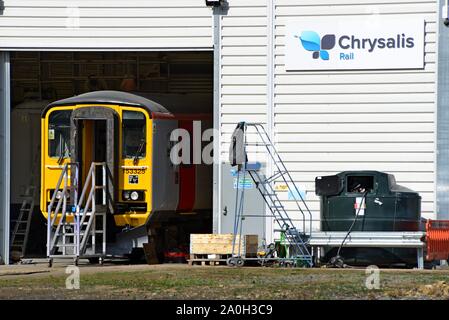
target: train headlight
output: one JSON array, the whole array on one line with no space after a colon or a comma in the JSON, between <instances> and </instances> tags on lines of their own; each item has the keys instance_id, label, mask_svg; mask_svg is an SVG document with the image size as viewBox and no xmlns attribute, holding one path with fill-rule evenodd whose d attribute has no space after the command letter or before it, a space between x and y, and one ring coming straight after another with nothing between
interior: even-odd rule
<instances>
[{"instance_id":1,"label":"train headlight","mask_svg":"<svg viewBox=\"0 0 449 320\"><path fill-rule=\"evenodd\" d=\"M132 198L130 199L134 201L138 200L139 196L139 195L137 191L132 191L130 197Z\"/></svg>"},{"instance_id":2,"label":"train headlight","mask_svg":"<svg viewBox=\"0 0 449 320\"><path fill-rule=\"evenodd\" d=\"M56 198L57 200L61 199L63 194L62 191L57 191L56 196Z\"/></svg>"},{"instance_id":3,"label":"train headlight","mask_svg":"<svg viewBox=\"0 0 449 320\"><path fill-rule=\"evenodd\" d=\"M130 193L129 191L125 191L124 190L123 195L124 200L130 200Z\"/></svg>"},{"instance_id":4,"label":"train headlight","mask_svg":"<svg viewBox=\"0 0 449 320\"><path fill-rule=\"evenodd\" d=\"M140 190L124 190L122 193L122 199L125 201L144 201L145 199L144 191Z\"/></svg>"}]
</instances>

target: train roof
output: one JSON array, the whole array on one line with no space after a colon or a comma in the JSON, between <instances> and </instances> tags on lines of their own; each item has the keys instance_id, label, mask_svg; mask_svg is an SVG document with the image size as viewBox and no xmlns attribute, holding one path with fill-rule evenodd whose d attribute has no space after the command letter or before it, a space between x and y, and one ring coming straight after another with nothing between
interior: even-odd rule
<instances>
[{"instance_id":1,"label":"train roof","mask_svg":"<svg viewBox=\"0 0 449 320\"><path fill-rule=\"evenodd\" d=\"M96 91L82 94L50 103L42 112L42 118L44 118L47 112L52 108L58 106L64 106L82 104L103 104L120 105L141 107L152 113L154 112L170 114L170 112L163 106L153 101L138 95L125 92L104 90L106 91Z\"/></svg>"}]
</instances>

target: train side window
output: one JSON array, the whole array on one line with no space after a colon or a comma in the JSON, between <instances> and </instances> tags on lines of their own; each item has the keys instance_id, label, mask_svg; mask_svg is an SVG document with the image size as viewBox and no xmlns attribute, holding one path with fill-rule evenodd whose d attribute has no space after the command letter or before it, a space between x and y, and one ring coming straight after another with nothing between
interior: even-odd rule
<instances>
[{"instance_id":1,"label":"train side window","mask_svg":"<svg viewBox=\"0 0 449 320\"><path fill-rule=\"evenodd\" d=\"M130 158L134 159L139 158L144 158L146 154L146 120L145 116L142 112L134 111L123 111L122 122L123 158Z\"/></svg>"},{"instance_id":2,"label":"train side window","mask_svg":"<svg viewBox=\"0 0 449 320\"><path fill-rule=\"evenodd\" d=\"M70 157L70 119L72 111L70 110L58 110L52 112L49 117L48 143L49 149L49 156L51 157L66 158Z\"/></svg>"}]
</instances>

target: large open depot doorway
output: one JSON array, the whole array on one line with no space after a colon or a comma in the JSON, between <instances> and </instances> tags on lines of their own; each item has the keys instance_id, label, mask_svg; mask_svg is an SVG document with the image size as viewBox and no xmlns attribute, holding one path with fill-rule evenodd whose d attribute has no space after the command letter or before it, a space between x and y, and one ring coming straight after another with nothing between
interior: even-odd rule
<instances>
[{"instance_id":1,"label":"large open depot doorway","mask_svg":"<svg viewBox=\"0 0 449 320\"><path fill-rule=\"evenodd\" d=\"M19 212L22 200L28 186L32 185L40 187L40 142L41 112L50 102L87 92L102 90L121 90L142 95L161 104L174 113L200 114L213 116L213 52L193 51L191 52L10 52L11 70L11 189L10 197L11 227ZM39 196L37 191L35 195L35 209L31 226L31 231L26 252L28 256L45 256L46 223L39 209ZM202 223L187 223L183 233L173 235L173 227L168 225L165 231L166 241L170 242L170 237L182 237L187 238L189 233L203 233L212 231L212 206L209 220ZM212 195L212 174L210 180L202 182L202 186L210 186L208 192Z\"/></svg>"}]
</instances>

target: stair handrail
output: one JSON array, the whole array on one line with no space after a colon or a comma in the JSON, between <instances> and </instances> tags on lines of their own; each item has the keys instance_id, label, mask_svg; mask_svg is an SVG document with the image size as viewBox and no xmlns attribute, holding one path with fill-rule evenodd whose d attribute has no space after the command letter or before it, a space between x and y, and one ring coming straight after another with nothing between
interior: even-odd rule
<instances>
[{"instance_id":1,"label":"stair handrail","mask_svg":"<svg viewBox=\"0 0 449 320\"><path fill-rule=\"evenodd\" d=\"M66 217L67 211L67 191L69 186L68 181L68 169L74 167L75 169L75 177L77 180L78 170L78 164L76 163L67 162L64 165L55 188L50 202L47 208L47 256L50 256L53 249L57 240L62 220L63 222ZM55 223L61 209L62 204L62 210L60 219L53 238L52 239L51 232L53 227ZM59 199L54 210L53 209L57 196L60 191L62 181L64 183L63 188ZM75 191L75 199L76 197L76 189Z\"/></svg>"},{"instance_id":2,"label":"stair handrail","mask_svg":"<svg viewBox=\"0 0 449 320\"><path fill-rule=\"evenodd\" d=\"M306 211L309 216L309 236L312 232L312 226L313 218L312 214L300 192L280 156L275 149L274 152L275 154L274 156L269 146L274 146L267 132L262 124L258 123L246 123L245 122L246 126L251 126L255 128L261 138L263 136L259 130L259 127L263 132L268 140L270 145L264 143L267 150L271 158L275 162L282 164L282 168L289 179L288 182L284 174L280 175L286 184L289 190L291 184L293 186L296 193L293 198L296 205L301 213L303 217L303 232L306 233L305 226L305 221L306 219L304 211L301 206L296 196L296 194L300 197L300 199L304 206ZM278 159L276 160L275 156L276 154Z\"/></svg>"},{"instance_id":3,"label":"stair handrail","mask_svg":"<svg viewBox=\"0 0 449 320\"><path fill-rule=\"evenodd\" d=\"M273 203L273 205L276 205L276 201L279 202L280 202L280 200L278 196L276 194L274 189L270 186L270 190L263 184L261 184L260 178L256 173L256 177L257 175L259 181L257 181L257 183L262 185L264 190L265 190L265 193L273 193L275 198L275 201L272 200L270 199ZM288 222L287 226L289 224L289 229L295 226L293 222L288 214L284 208L283 210L285 213L286 217L282 216L282 220L286 220ZM254 181L254 179L252 173L250 171L250 174ZM266 201L267 205L269 205L266 200L264 196L265 203Z\"/></svg>"},{"instance_id":4,"label":"stair handrail","mask_svg":"<svg viewBox=\"0 0 449 320\"><path fill-rule=\"evenodd\" d=\"M60 229L66 220L68 203L69 185L69 178L72 174L72 180L74 191L73 203L75 224L74 236L75 254L78 257L83 251L89 237L93 219L95 218L95 193L96 187L95 178L96 166L102 166L103 170L103 186L106 185L106 162L93 162L90 167L80 196L78 199L79 176L78 163L68 163L64 164L61 173L59 177L48 207L47 226L47 256L50 256L56 245L57 240L60 235ZM83 224L90 209L92 216L81 238L81 232L80 223ZM60 218L52 238L52 230L59 216ZM106 192L104 186L103 190L104 194L103 200L105 203ZM84 213L81 218L81 209ZM60 196L58 199L58 193Z\"/></svg>"},{"instance_id":5,"label":"stair handrail","mask_svg":"<svg viewBox=\"0 0 449 320\"><path fill-rule=\"evenodd\" d=\"M96 204L95 200L96 182L96 166L102 166L103 175L103 179L102 184L104 188L106 185L106 162L92 162L88 173L86 177L82 192L78 202L76 206L76 231L75 231L77 239L77 253L78 255L84 251L87 244L87 240L90 234L90 230L92 226L92 223L95 218L96 210L95 206ZM85 221L89 209L91 209L91 215L87 226L83 234L81 239L80 237L81 227ZM89 190L85 205L83 205L84 199L86 194L87 190ZM83 214L81 218L81 208L83 206ZM103 202L105 202L105 195L103 198Z\"/></svg>"},{"instance_id":6,"label":"stair handrail","mask_svg":"<svg viewBox=\"0 0 449 320\"><path fill-rule=\"evenodd\" d=\"M275 155L271 153L268 146L266 147L269 152L272 159L276 162L276 160L274 157L276 155L279 161L277 163L281 163L285 174L281 174L282 178L286 184L289 190L291 184L294 188L295 193L296 192L304 206L309 216L310 225L309 226L309 232L311 235L312 229L312 216L311 212L306 203L295 183L293 179L277 151L274 150ZM295 195L293 198L294 201L304 218L304 224L305 222L305 216L304 211ZM260 124L254 124L255 128L259 127L262 129L271 145L275 148L269 137L264 127ZM289 179L288 181L285 177L286 174ZM306 232L304 225L303 231Z\"/></svg>"},{"instance_id":7,"label":"stair handrail","mask_svg":"<svg viewBox=\"0 0 449 320\"><path fill-rule=\"evenodd\" d=\"M290 233L292 229L297 230L294 226L293 222L284 208L276 210L271 208L271 206L267 199L263 197L264 201L268 206L273 215L276 216L275 212L278 212L284 224L282 225L279 220L280 219L275 219L278 224L284 232L288 235L286 238L289 243L297 249L302 256L310 257L310 253L306 246L307 242L305 242L299 234L294 235ZM261 178L257 172L253 172L249 171L250 175L255 183L261 183ZM269 192L273 192L274 196L277 199L274 201L279 201L279 199L270 185L271 190L267 190L266 185L262 184L263 189ZM276 203L269 197L271 201L274 205ZM311 261L308 261L309 265L313 265ZM295 241L291 238L293 235L296 240ZM256 180L255 175L257 178Z\"/></svg>"}]
</instances>

